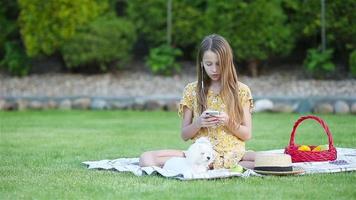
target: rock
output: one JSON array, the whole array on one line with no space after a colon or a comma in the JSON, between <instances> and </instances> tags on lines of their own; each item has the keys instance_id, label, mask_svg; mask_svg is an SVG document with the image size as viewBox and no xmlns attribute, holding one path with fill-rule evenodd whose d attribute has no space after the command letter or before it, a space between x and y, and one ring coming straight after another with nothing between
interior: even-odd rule
<instances>
[{"instance_id":1,"label":"rock","mask_svg":"<svg viewBox=\"0 0 356 200\"><path fill-rule=\"evenodd\" d=\"M268 99L260 99L262 100L257 100L255 103L254 108L254 112L256 112L271 111L273 109L274 105L272 101Z\"/></svg>"},{"instance_id":2,"label":"rock","mask_svg":"<svg viewBox=\"0 0 356 200\"><path fill-rule=\"evenodd\" d=\"M112 109L125 110L130 108L132 104L132 102L128 101L112 101L111 103L110 101L111 107Z\"/></svg>"},{"instance_id":3,"label":"rock","mask_svg":"<svg viewBox=\"0 0 356 200\"><path fill-rule=\"evenodd\" d=\"M31 101L28 106L29 109L38 110L44 109L45 108L42 102L34 100L35 101Z\"/></svg>"},{"instance_id":4,"label":"rock","mask_svg":"<svg viewBox=\"0 0 356 200\"><path fill-rule=\"evenodd\" d=\"M9 111L13 110L17 110L18 106L16 102L9 100L8 100L2 99L4 100L0 100L0 110Z\"/></svg>"},{"instance_id":5,"label":"rock","mask_svg":"<svg viewBox=\"0 0 356 200\"><path fill-rule=\"evenodd\" d=\"M108 109L109 107L106 101L98 99L94 99L96 100L93 100L90 106L91 109L96 110L101 110Z\"/></svg>"},{"instance_id":6,"label":"rock","mask_svg":"<svg viewBox=\"0 0 356 200\"><path fill-rule=\"evenodd\" d=\"M297 105L296 112L301 113L308 113L312 111L313 111L313 107L314 107L311 102L311 101L307 99L304 99L300 101Z\"/></svg>"},{"instance_id":7,"label":"rock","mask_svg":"<svg viewBox=\"0 0 356 200\"><path fill-rule=\"evenodd\" d=\"M18 101L17 99L18 110L22 111L28 109L29 105L29 102L27 100L23 99L19 99Z\"/></svg>"},{"instance_id":8,"label":"rock","mask_svg":"<svg viewBox=\"0 0 356 200\"><path fill-rule=\"evenodd\" d=\"M86 110L84 109L89 109L89 108L91 104L91 99L89 98L78 98L80 99L75 99L72 104L72 108L77 109L81 109Z\"/></svg>"},{"instance_id":9,"label":"rock","mask_svg":"<svg viewBox=\"0 0 356 200\"><path fill-rule=\"evenodd\" d=\"M336 114L346 114L350 113L350 108L348 104L344 101L338 100L340 101L337 101L334 105L334 109L336 110L334 110Z\"/></svg>"},{"instance_id":10,"label":"rock","mask_svg":"<svg viewBox=\"0 0 356 200\"><path fill-rule=\"evenodd\" d=\"M320 103L322 104L317 104L314 108L314 113L324 114L328 114L333 113L333 106L331 104L327 103Z\"/></svg>"},{"instance_id":11,"label":"rock","mask_svg":"<svg viewBox=\"0 0 356 200\"><path fill-rule=\"evenodd\" d=\"M292 105L286 104L276 104L272 109L273 112L291 113L295 111L295 109Z\"/></svg>"},{"instance_id":12,"label":"rock","mask_svg":"<svg viewBox=\"0 0 356 200\"><path fill-rule=\"evenodd\" d=\"M176 112L178 111L179 102L177 101L170 101L166 102L166 103L164 107L164 110Z\"/></svg>"},{"instance_id":13,"label":"rock","mask_svg":"<svg viewBox=\"0 0 356 200\"><path fill-rule=\"evenodd\" d=\"M63 100L59 103L59 109L64 110L70 110L72 105L71 106L71 101L67 99Z\"/></svg>"},{"instance_id":14,"label":"rock","mask_svg":"<svg viewBox=\"0 0 356 200\"><path fill-rule=\"evenodd\" d=\"M353 103L352 104L351 109L351 113L354 114L356 114L356 102L355 102Z\"/></svg>"},{"instance_id":15,"label":"rock","mask_svg":"<svg viewBox=\"0 0 356 200\"><path fill-rule=\"evenodd\" d=\"M58 108L58 103L57 102L53 100L49 100L47 103L47 108L50 109L54 109Z\"/></svg>"},{"instance_id":16,"label":"rock","mask_svg":"<svg viewBox=\"0 0 356 200\"><path fill-rule=\"evenodd\" d=\"M0 99L0 110L5 110L6 100L2 99Z\"/></svg>"},{"instance_id":17,"label":"rock","mask_svg":"<svg viewBox=\"0 0 356 200\"><path fill-rule=\"evenodd\" d=\"M139 98L135 99L135 101L132 105L132 109L135 110L144 110L145 106L145 101L142 99Z\"/></svg>"},{"instance_id":18,"label":"rock","mask_svg":"<svg viewBox=\"0 0 356 200\"><path fill-rule=\"evenodd\" d=\"M159 101L155 100L150 100L146 102L145 101L144 108L146 110L150 110L148 111L157 110L161 110L163 107Z\"/></svg>"}]
</instances>

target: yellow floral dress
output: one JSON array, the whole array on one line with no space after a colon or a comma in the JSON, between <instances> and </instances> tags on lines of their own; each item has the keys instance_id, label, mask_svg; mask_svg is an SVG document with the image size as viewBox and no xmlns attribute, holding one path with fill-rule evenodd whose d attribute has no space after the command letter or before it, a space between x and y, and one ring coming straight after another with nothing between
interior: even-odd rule
<instances>
[{"instance_id":1,"label":"yellow floral dress","mask_svg":"<svg viewBox=\"0 0 356 200\"><path fill-rule=\"evenodd\" d=\"M245 143L237 137L232 134L226 127L222 126L216 126L218 127L201 128L193 139L194 140L200 137L204 136L209 138L213 145L216 152L215 159L213 165L214 169L223 168L231 168L235 166L242 158L245 152ZM188 108L193 111L193 122L196 117L199 117L197 102L196 93L197 82L192 82L187 85L184 90L182 99L181 99L178 112L179 116L182 117L183 109L184 105ZM209 90L207 96L207 108L211 110L215 110L227 113L227 109L222 99L219 94L214 94L213 90ZM250 108L250 113L253 108L253 99L249 87L243 83L239 82L239 100L244 108L247 104Z\"/></svg>"}]
</instances>

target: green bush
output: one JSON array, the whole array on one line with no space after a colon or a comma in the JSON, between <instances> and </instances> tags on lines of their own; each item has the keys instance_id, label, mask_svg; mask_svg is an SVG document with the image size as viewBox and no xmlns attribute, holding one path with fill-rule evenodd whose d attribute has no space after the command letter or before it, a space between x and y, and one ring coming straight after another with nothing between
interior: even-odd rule
<instances>
[{"instance_id":1,"label":"green bush","mask_svg":"<svg viewBox=\"0 0 356 200\"><path fill-rule=\"evenodd\" d=\"M327 38L327 42L335 48L344 49L350 49L355 48L356 40L355 36L356 34L356 21L354 20L356 17L356 12L354 11L356 6L356 1L352 0L345 0L341 1L325 1L325 22ZM320 1L309 1L291 0L287 1L294 1L296 5L296 11L293 17L292 23L294 30L306 37L314 37L320 35L321 23L320 15L321 10L321 6Z\"/></svg>"},{"instance_id":2,"label":"green bush","mask_svg":"<svg viewBox=\"0 0 356 200\"><path fill-rule=\"evenodd\" d=\"M130 0L128 2L127 13L129 18L135 25L136 30L140 35L142 37L148 42L150 47L159 45L166 42L166 28L167 24L166 19L167 14L166 13L166 0L152 0L148 1L144 0Z\"/></svg>"},{"instance_id":3,"label":"green bush","mask_svg":"<svg viewBox=\"0 0 356 200\"><path fill-rule=\"evenodd\" d=\"M349 59L349 66L351 73L355 78L356 76L356 50L355 50L350 54Z\"/></svg>"},{"instance_id":4,"label":"green bush","mask_svg":"<svg viewBox=\"0 0 356 200\"><path fill-rule=\"evenodd\" d=\"M154 47L166 43L167 25L167 0L152 0L148 1L140 0L130 0L128 3L127 14L131 21L135 24L135 28L142 38L148 42L149 47ZM196 49L188 47L194 46L203 38L204 34L202 31L203 19L203 12L200 4L205 2L201 0L195 1L181 0L179 1L172 1L172 42L174 46L176 46L187 49L189 53Z\"/></svg>"},{"instance_id":5,"label":"green bush","mask_svg":"<svg viewBox=\"0 0 356 200\"><path fill-rule=\"evenodd\" d=\"M18 5L16 1L8 0L0 1L0 67L8 72L13 75L22 76L27 75L30 69L30 60L26 54L20 37L19 28L17 24L17 17L19 13Z\"/></svg>"},{"instance_id":6,"label":"green bush","mask_svg":"<svg viewBox=\"0 0 356 200\"><path fill-rule=\"evenodd\" d=\"M58 1L38 0L20 0L18 1L20 8L20 15L19 19L21 32L26 49L27 54L30 56L35 56L41 54L50 55L60 48L63 43L74 35L77 28L88 23L102 13L108 8L108 1L92 0L62 0Z\"/></svg>"},{"instance_id":7,"label":"green bush","mask_svg":"<svg viewBox=\"0 0 356 200\"><path fill-rule=\"evenodd\" d=\"M286 24L287 16L284 14L279 0L259 0L246 2L242 0L230 1L221 1L209 0L206 17L207 29L222 35L227 38L231 45L237 58L248 62L250 66L268 58L272 55L288 55L294 44L294 40L292 36L290 27ZM251 69L253 75L257 75L257 70Z\"/></svg>"},{"instance_id":8,"label":"green bush","mask_svg":"<svg viewBox=\"0 0 356 200\"><path fill-rule=\"evenodd\" d=\"M356 14L355 9L356 5L356 1L352 0L344 0L342 1L325 1L325 17L326 39L327 48L332 48L337 56L338 62L343 63L348 63L347 56L349 52L356 48L356 19ZM294 33L297 40L305 44L307 48L319 46L321 43L320 35L321 29L321 2L317 1L283 0L286 11L288 11L289 19L289 23L292 27Z\"/></svg>"},{"instance_id":9,"label":"green bush","mask_svg":"<svg viewBox=\"0 0 356 200\"><path fill-rule=\"evenodd\" d=\"M5 54L3 60L1 60L0 65L1 67L6 69L9 72L14 75L21 76L27 75L30 69L30 60L24 51L24 48L17 42L6 42L5 45Z\"/></svg>"},{"instance_id":10,"label":"green bush","mask_svg":"<svg viewBox=\"0 0 356 200\"><path fill-rule=\"evenodd\" d=\"M196 0L193 2L189 0L181 0L179 1L173 1L173 8L172 31L173 35L172 36L173 44L177 46L185 49L185 52L192 53L190 52L196 53L194 48L190 48L193 47L198 46L200 42L207 33L204 29L204 16L203 12L204 12L202 5L205 1L200 0Z\"/></svg>"},{"instance_id":11,"label":"green bush","mask_svg":"<svg viewBox=\"0 0 356 200\"><path fill-rule=\"evenodd\" d=\"M84 27L80 28L74 36L64 44L61 50L65 63L69 67L74 67L89 64L99 65L102 71L106 69L106 65L112 61L125 61L129 59L130 55L130 51L136 39L136 36L133 25L129 21L112 16L107 16L105 17L101 17Z\"/></svg>"},{"instance_id":12,"label":"green bush","mask_svg":"<svg viewBox=\"0 0 356 200\"><path fill-rule=\"evenodd\" d=\"M332 49L325 50L324 52L319 51L321 50L313 49L309 49L308 52L306 59L304 61L304 66L308 72L312 74L314 77L319 78L323 78L335 70L335 65L331 62L333 51Z\"/></svg>"},{"instance_id":13,"label":"green bush","mask_svg":"<svg viewBox=\"0 0 356 200\"><path fill-rule=\"evenodd\" d=\"M12 15L16 15L18 12L16 1L0 1L0 56L5 50L5 44L6 42L14 39L14 36L17 31L18 28L16 22L16 16L12 16Z\"/></svg>"},{"instance_id":14,"label":"green bush","mask_svg":"<svg viewBox=\"0 0 356 200\"><path fill-rule=\"evenodd\" d=\"M182 54L181 50L172 47L168 45L161 45L160 47L154 48L151 49L148 57L146 61L146 63L154 74L159 74L168 76L173 74L175 72L179 72L181 68L180 69L180 65L176 62L176 57L181 56Z\"/></svg>"}]
</instances>

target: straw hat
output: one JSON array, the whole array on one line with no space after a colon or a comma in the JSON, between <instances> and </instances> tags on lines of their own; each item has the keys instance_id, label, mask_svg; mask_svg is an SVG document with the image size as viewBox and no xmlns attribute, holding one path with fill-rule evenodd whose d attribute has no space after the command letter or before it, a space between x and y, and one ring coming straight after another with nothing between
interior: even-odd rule
<instances>
[{"instance_id":1,"label":"straw hat","mask_svg":"<svg viewBox=\"0 0 356 200\"><path fill-rule=\"evenodd\" d=\"M291 155L279 153L258 153L256 154L254 171L258 173L264 174L279 175L285 175L296 174L304 172L301 168L293 167L292 164L292 160L290 156Z\"/></svg>"}]
</instances>

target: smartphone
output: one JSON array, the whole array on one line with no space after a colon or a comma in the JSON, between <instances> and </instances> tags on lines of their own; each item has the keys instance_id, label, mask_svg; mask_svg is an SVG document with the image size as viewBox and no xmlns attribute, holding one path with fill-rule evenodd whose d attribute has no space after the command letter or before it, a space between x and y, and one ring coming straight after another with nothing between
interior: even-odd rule
<instances>
[{"instance_id":1,"label":"smartphone","mask_svg":"<svg viewBox=\"0 0 356 200\"><path fill-rule=\"evenodd\" d=\"M212 116L216 116L220 114L220 112L218 111L212 110L208 110L207 109L206 114Z\"/></svg>"}]
</instances>

